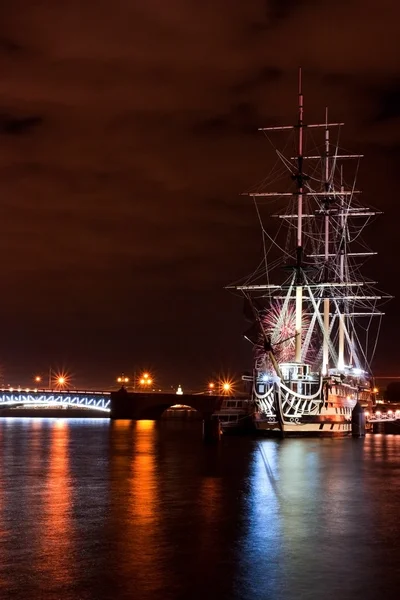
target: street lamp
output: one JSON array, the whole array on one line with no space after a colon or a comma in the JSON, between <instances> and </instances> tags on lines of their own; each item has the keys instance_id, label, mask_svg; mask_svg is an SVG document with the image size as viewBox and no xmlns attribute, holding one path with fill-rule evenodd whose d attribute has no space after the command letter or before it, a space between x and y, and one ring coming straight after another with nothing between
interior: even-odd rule
<instances>
[{"instance_id":1,"label":"street lamp","mask_svg":"<svg viewBox=\"0 0 400 600\"><path fill-rule=\"evenodd\" d=\"M211 381L208 385L209 393L211 395L215 388L215 384L212 382Z\"/></svg>"},{"instance_id":2,"label":"street lamp","mask_svg":"<svg viewBox=\"0 0 400 600\"><path fill-rule=\"evenodd\" d=\"M64 388L68 385L68 379L67 375L63 374L58 374L60 375L57 375L55 380L56 384L59 389Z\"/></svg>"},{"instance_id":3,"label":"street lamp","mask_svg":"<svg viewBox=\"0 0 400 600\"><path fill-rule=\"evenodd\" d=\"M41 375L40 377L39 375L35 377L35 382L39 383L41 380Z\"/></svg>"},{"instance_id":4,"label":"street lamp","mask_svg":"<svg viewBox=\"0 0 400 600\"><path fill-rule=\"evenodd\" d=\"M129 378L123 375L117 378L117 382L120 383L125 384L123 383L127 383L129 382Z\"/></svg>"},{"instance_id":5,"label":"street lamp","mask_svg":"<svg viewBox=\"0 0 400 600\"><path fill-rule=\"evenodd\" d=\"M220 385L220 389L223 394L226 395L231 395L229 394L233 393L233 386L232 382L225 380L226 381L221 381Z\"/></svg>"},{"instance_id":6,"label":"street lamp","mask_svg":"<svg viewBox=\"0 0 400 600\"><path fill-rule=\"evenodd\" d=\"M145 371L139 380L140 385L143 386L151 386L153 382L153 380L150 376L148 372L146 372Z\"/></svg>"}]
</instances>

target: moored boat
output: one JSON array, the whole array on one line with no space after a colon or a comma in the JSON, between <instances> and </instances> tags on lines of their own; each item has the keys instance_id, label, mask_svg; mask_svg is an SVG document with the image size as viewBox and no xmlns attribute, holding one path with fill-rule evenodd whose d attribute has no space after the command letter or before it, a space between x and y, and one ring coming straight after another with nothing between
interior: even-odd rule
<instances>
[{"instance_id":1,"label":"moored boat","mask_svg":"<svg viewBox=\"0 0 400 600\"><path fill-rule=\"evenodd\" d=\"M218 416L222 433L241 433L249 431L253 429L253 405L249 399L241 398L228 397L223 400L220 410L216 411L214 415Z\"/></svg>"}]
</instances>

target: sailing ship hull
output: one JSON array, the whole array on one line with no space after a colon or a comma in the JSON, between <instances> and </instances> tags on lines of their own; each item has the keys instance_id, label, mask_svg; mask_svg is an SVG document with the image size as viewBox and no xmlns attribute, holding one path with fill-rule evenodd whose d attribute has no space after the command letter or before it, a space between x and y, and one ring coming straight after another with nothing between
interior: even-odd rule
<instances>
[{"instance_id":1,"label":"sailing ship hull","mask_svg":"<svg viewBox=\"0 0 400 600\"><path fill-rule=\"evenodd\" d=\"M290 421L284 421L281 426L278 421L273 422L266 420L261 417L255 418L254 422L256 431L266 435L277 436L315 436L320 437L343 436L350 435L352 430L351 419L351 410L349 418L337 415L321 415L317 417L305 417L300 415Z\"/></svg>"},{"instance_id":2,"label":"sailing ship hull","mask_svg":"<svg viewBox=\"0 0 400 600\"><path fill-rule=\"evenodd\" d=\"M299 393L299 382L279 381L268 383L258 381L253 390L253 399L257 410L254 416L254 424L256 431L273 436L297 436L301 435L322 437L350 435L352 430L352 412L359 396L369 392L361 392L353 378L348 381L333 376L333 378L320 379L320 383L314 382L314 389L308 388L310 392L317 390L307 396Z\"/></svg>"}]
</instances>

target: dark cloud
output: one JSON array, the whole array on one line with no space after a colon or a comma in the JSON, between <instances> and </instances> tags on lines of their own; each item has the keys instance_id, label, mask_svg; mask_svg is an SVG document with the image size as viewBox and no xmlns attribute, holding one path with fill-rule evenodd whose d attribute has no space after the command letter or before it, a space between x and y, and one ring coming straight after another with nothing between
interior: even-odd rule
<instances>
[{"instance_id":1,"label":"dark cloud","mask_svg":"<svg viewBox=\"0 0 400 600\"><path fill-rule=\"evenodd\" d=\"M38 116L22 117L14 117L10 115L5 115L0 114L0 133L12 135L20 135L25 134L29 132L35 127L36 127L42 123L42 118Z\"/></svg>"},{"instance_id":2,"label":"dark cloud","mask_svg":"<svg viewBox=\"0 0 400 600\"><path fill-rule=\"evenodd\" d=\"M360 182L367 189L366 200L384 207L386 215L373 244L382 252L380 267L386 288L393 293L391 257L382 237L396 233L397 166L400 128L397 109L399 66L397 27L399 10L396 1L350 0L310 2L250 0L187 1L69 0L14 1L0 5L0 114L0 186L1 210L0 263L4 289L0 309L4 343L0 351L9 373L22 373L52 359L74 364L78 373L112 379L116 369L129 370L135 364L155 364L161 377L197 381L224 363L237 372L248 367L249 354L241 338L241 307L222 287L253 269L259 257L260 239L256 214L240 193L264 177L270 166L269 149L256 127L296 118L296 70L303 65L306 119L322 118L327 104L333 116L347 121L342 144L367 155ZM391 324L397 310L390 308ZM399 357L393 349L393 367Z\"/></svg>"}]
</instances>

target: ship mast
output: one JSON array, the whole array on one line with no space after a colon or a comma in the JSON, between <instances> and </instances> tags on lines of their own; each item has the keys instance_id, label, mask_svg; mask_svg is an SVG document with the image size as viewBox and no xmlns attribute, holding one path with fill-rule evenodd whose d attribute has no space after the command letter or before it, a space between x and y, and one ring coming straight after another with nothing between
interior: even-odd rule
<instances>
[{"instance_id":1,"label":"ship mast","mask_svg":"<svg viewBox=\"0 0 400 600\"><path fill-rule=\"evenodd\" d=\"M322 373L324 375L328 374L329 363L329 348L330 306L329 297L325 297L323 303L323 309L324 315L323 320L324 324L323 339L323 350ZM325 190L327 194L329 191L329 141L328 116L328 110L326 107L326 114L325 123L326 123L325 132ZM326 196L325 203L325 250L324 255L326 276L328 274L329 250L329 198Z\"/></svg>"},{"instance_id":2,"label":"ship mast","mask_svg":"<svg viewBox=\"0 0 400 600\"><path fill-rule=\"evenodd\" d=\"M328 122L327 108L324 123L304 124L304 110L302 84L302 71L300 67L298 81L298 122L291 125L271 126L258 128L268 137L269 132L297 129L297 155L286 158L276 148L276 153L290 173L295 188L291 191L268 191L261 188L265 181L253 191L243 192L257 202L257 198L292 198L297 205L297 210L271 215L271 217L285 220L295 232L295 247L285 253L285 260L294 254L294 264L286 265L293 273L291 280L283 283L254 283L250 279L242 285L229 286L247 295L254 293L277 301L284 300L283 310L287 310L288 303L295 301L295 312L294 361L301 364L316 326L323 333L322 348L322 374L327 375L330 367L344 372L345 356L348 352L351 366L354 360L357 370L362 365L354 343L360 345L353 324L345 319L364 317L380 316L384 314L372 307L368 310L364 303L389 298L380 294L367 295L357 289L363 286L369 286L375 283L354 278L355 273L349 273L348 257L355 258L373 255L375 252L347 252L347 237L350 243L359 236L352 236L348 226L349 218L368 218L380 213L365 206L353 205L353 198L361 192L353 187L346 189L341 174L340 187L336 188L335 177L337 160L360 159L362 155L331 151L330 131L332 127L340 127L345 124L341 122ZM320 128L325 130L324 151L309 156L305 149L304 133L306 129ZM304 172L304 160L320 161L323 159L322 189L314 187L315 174L311 177ZM303 225L303 218L307 223L323 215L322 229L318 226L319 239L322 243L315 254L313 239ZM303 253L308 243L314 251L306 257L316 259L314 270L323 267L321 276L307 278L303 261ZM313 317L303 346L302 340L303 302L312 305L312 311L305 314ZM318 210L304 210L303 201L310 199L318 206ZM337 355L331 338L338 333L338 353ZM338 316L338 327L333 327ZM281 320L274 329L279 330ZM270 240L281 250L281 246Z\"/></svg>"},{"instance_id":3,"label":"ship mast","mask_svg":"<svg viewBox=\"0 0 400 600\"><path fill-rule=\"evenodd\" d=\"M302 254L302 223L303 201L303 105L302 82L302 75L301 68L299 68L299 95L298 118L298 171L297 175L298 195L298 208L297 231L297 247L296 251L297 261L296 268L297 272L296 299L295 326L295 362L301 362L302 338L302 274L301 270Z\"/></svg>"},{"instance_id":4,"label":"ship mast","mask_svg":"<svg viewBox=\"0 0 400 600\"><path fill-rule=\"evenodd\" d=\"M343 195L340 200L340 230L342 239L340 240L339 273L339 281L343 283L344 279L345 242L344 217L344 206ZM338 359L338 363L337 367L340 371L344 370L344 352L345 334L344 311L344 306L339 313L339 336ZM343 169L341 165L341 192L344 192L343 179ZM352 347L349 352L352 354ZM350 366L352 361L350 357Z\"/></svg>"}]
</instances>

